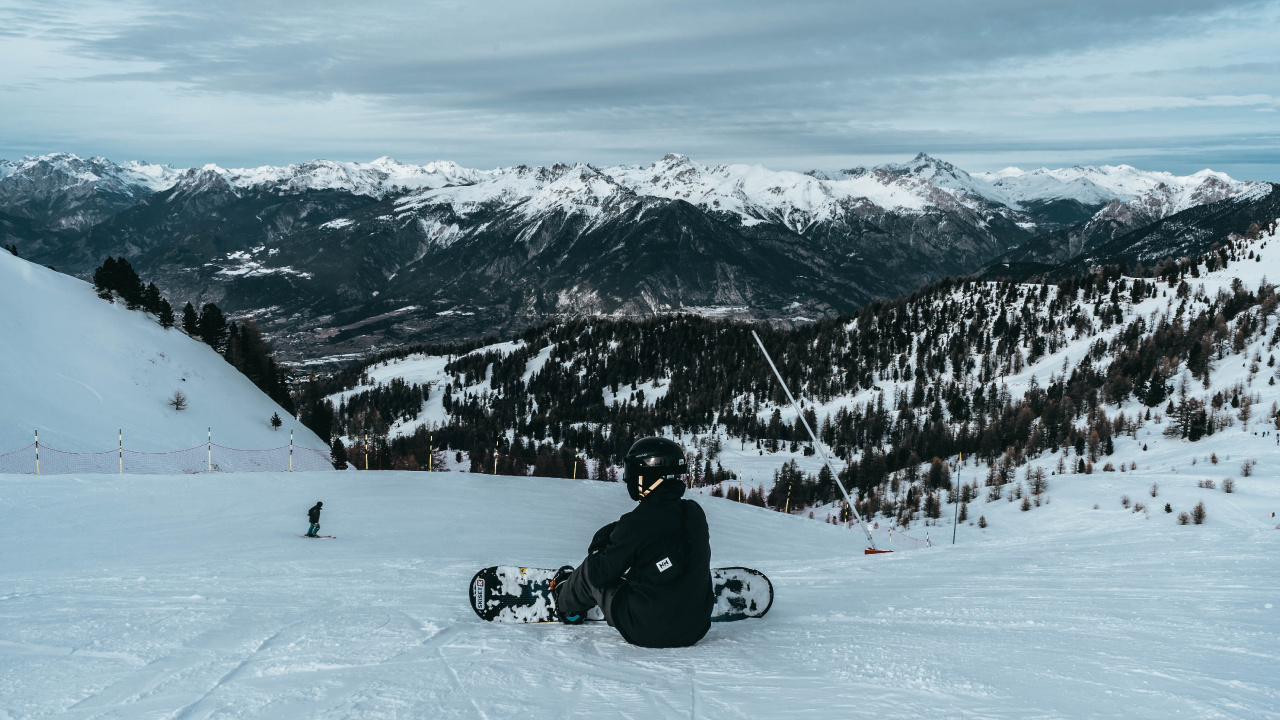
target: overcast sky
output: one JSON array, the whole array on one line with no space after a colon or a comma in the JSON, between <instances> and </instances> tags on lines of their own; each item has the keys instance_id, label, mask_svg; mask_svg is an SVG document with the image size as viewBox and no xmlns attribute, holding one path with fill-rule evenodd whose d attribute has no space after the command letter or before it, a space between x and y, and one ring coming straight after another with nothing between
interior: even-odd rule
<instances>
[{"instance_id":1,"label":"overcast sky","mask_svg":"<svg viewBox=\"0 0 1280 720\"><path fill-rule=\"evenodd\" d=\"M922 150L971 170L1120 162L1183 173L1211 166L1245 179L1280 179L1280 3L1201 0L1035 2L1031 0L819 1L488 2L157 2L65 3L0 0L0 159L58 151L186 165L252 166L312 159L369 160L385 154L409 163L447 158L474 167L557 162L649 163L667 152L683 152L702 162L749 162L779 169L831 169L905 159Z\"/></svg>"}]
</instances>

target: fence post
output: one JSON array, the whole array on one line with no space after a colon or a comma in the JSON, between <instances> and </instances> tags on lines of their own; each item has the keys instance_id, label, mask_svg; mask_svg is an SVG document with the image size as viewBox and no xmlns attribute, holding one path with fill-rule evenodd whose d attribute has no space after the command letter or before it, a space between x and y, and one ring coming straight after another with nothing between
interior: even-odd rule
<instances>
[{"instance_id":1,"label":"fence post","mask_svg":"<svg viewBox=\"0 0 1280 720\"><path fill-rule=\"evenodd\" d=\"M290 432L289 465L289 472L293 472L293 456L294 448L293 429L291 429Z\"/></svg>"},{"instance_id":2,"label":"fence post","mask_svg":"<svg viewBox=\"0 0 1280 720\"><path fill-rule=\"evenodd\" d=\"M576 457L575 458L573 474L573 479L576 480L576 473L578 465L578 461Z\"/></svg>"},{"instance_id":3,"label":"fence post","mask_svg":"<svg viewBox=\"0 0 1280 720\"><path fill-rule=\"evenodd\" d=\"M369 469L369 449L370 451L367 432L365 438L364 448L365 460L365 470L368 471Z\"/></svg>"},{"instance_id":4,"label":"fence post","mask_svg":"<svg viewBox=\"0 0 1280 720\"><path fill-rule=\"evenodd\" d=\"M429 472L433 470L433 455L434 451L433 446L433 435L429 435L429 457L428 468Z\"/></svg>"},{"instance_id":5,"label":"fence post","mask_svg":"<svg viewBox=\"0 0 1280 720\"><path fill-rule=\"evenodd\" d=\"M38 428L35 432L35 446L36 468L36 474L40 475L39 445L38 434Z\"/></svg>"},{"instance_id":6,"label":"fence post","mask_svg":"<svg viewBox=\"0 0 1280 720\"><path fill-rule=\"evenodd\" d=\"M119 443L119 474L123 474L123 451L122 432L122 428L118 428L119 435L118 439Z\"/></svg>"},{"instance_id":7,"label":"fence post","mask_svg":"<svg viewBox=\"0 0 1280 720\"><path fill-rule=\"evenodd\" d=\"M500 441L496 440L495 443L494 473L495 477L497 474L499 445Z\"/></svg>"},{"instance_id":8,"label":"fence post","mask_svg":"<svg viewBox=\"0 0 1280 720\"><path fill-rule=\"evenodd\" d=\"M212 447L211 438L211 425L208 428L208 442L207 446L208 450L208 459L207 472L212 473L211 452Z\"/></svg>"}]
</instances>

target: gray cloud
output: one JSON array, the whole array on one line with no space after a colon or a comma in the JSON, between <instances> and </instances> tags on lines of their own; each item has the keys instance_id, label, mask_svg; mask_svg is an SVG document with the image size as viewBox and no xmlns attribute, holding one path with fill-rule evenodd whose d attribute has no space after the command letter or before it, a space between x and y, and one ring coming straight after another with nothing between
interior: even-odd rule
<instances>
[{"instance_id":1,"label":"gray cloud","mask_svg":"<svg viewBox=\"0 0 1280 720\"><path fill-rule=\"evenodd\" d=\"M786 167L834 167L921 150L968 159L975 169L1004 164L1133 161L1180 171L1230 157L1275 179L1280 144L1274 131L1280 96L1279 4L1220 1L1030 3L1001 0L971 2L657 2L597 3L446 2L389 4L145 2L105 5L18 3L0 9L10 51L50 60L23 62L0 86L0 122L18 131L0 141L0 151L98 145L89 151L172 157L174 162L276 163L319 155L358 158L387 153L411 161L442 156L477 165L555 161L642 162L674 149L708 160L755 161Z\"/></svg>"}]
</instances>

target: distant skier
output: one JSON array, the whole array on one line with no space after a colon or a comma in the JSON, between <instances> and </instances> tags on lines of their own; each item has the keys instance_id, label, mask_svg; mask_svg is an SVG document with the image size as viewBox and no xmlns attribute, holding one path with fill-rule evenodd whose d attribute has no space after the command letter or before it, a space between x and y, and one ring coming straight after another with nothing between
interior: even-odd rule
<instances>
[{"instance_id":1,"label":"distant skier","mask_svg":"<svg viewBox=\"0 0 1280 720\"><path fill-rule=\"evenodd\" d=\"M319 500L308 512L310 527L305 537L316 537L320 528L319 524L319 520L323 503Z\"/></svg>"},{"instance_id":2,"label":"distant skier","mask_svg":"<svg viewBox=\"0 0 1280 720\"><path fill-rule=\"evenodd\" d=\"M566 624L581 624L590 608L600 606L608 623L632 644L654 648L692 646L707 633L715 600L711 581L709 531L704 512L695 501L680 499L686 489L682 477L688 470L681 446L668 439L653 437L638 440L625 455L625 480L629 495L640 504L617 521L598 530L590 543L587 557L576 570L571 566L562 567L551 584L559 619Z\"/></svg>"}]
</instances>

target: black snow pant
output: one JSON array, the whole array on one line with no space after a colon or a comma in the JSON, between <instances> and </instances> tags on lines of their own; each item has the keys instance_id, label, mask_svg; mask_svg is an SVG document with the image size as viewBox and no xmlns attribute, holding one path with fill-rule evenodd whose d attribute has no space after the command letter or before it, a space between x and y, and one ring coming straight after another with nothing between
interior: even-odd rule
<instances>
[{"instance_id":1,"label":"black snow pant","mask_svg":"<svg viewBox=\"0 0 1280 720\"><path fill-rule=\"evenodd\" d=\"M571 611L585 612L595 605L600 607L608 624L614 626L610 607L619 587L600 588L591 584L587 568L593 557L589 556L571 573L558 594L558 602Z\"/></svg>"}]
</instances>

